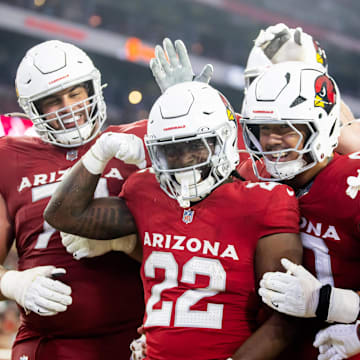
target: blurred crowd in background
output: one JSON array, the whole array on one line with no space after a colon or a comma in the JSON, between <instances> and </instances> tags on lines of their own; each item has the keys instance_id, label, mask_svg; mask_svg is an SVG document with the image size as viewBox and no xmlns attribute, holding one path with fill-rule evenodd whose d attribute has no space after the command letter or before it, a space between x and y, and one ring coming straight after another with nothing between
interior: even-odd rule
<instances>
[{"instance_id":1,"label":"blurred crowd in background","mask_svg":"<svg viewBox=\"0 0 360 360\"><path fill-rule=\"evenodd\" d=\"M90 44L75 34L76 29L89 29L105 35L114 34L126 37L134 37L153 47L167 36L174 40L178 38L183 40L193 56L199 56L203 62L220 61L228 66L229 72L234 67L244 68L248 54L260 29L282 21L291 27L300 26L318 40L327 53L329 64L329 71L336 79L354 112L360 115L360 105L356 100L360 93L360 73L356 71L360 58L360 41L356 36L359 32L358 16L360 12L360 3L355 0L320 0L315 3L310 0L300 2L293 0L268 1L264 0L159 0L155 2L142 0L123 1L111 0L0 0L0 6L7 6L16 11L27 11L27 23L17 28L11 24L11 29L4 22L0 23L0 40L2 45L0 49L0 113L18 110L13 85L17 66L27 49L44 39L57 38L75 43L86 50L102 72L104 82L110 84L105 91L105 95L109 109L109 123L130 122L144 117L159 93L145 61L140 64L132 61L124 61L112 56L104 56L102 51L106 44ZM226 94L231 102L240 109L242 97L242 80L240 77L235 84L215 83L218 88ZM51 25L52 20L60 20L73 27L72 32L65 33ZM129 103L129 95L134 88L142 93L142 101L135 104ZM37 28L38 32L34 34L34 16L45 17L49 22ZM217 66L214 73L221 71Z\"/></svg>"}]
</instances>

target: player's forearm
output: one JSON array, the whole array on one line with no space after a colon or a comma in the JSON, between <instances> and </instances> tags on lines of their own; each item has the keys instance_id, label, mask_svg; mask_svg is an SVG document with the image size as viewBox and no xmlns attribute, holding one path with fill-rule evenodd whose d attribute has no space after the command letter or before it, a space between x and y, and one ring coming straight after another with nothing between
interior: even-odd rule
<instances>
[{"instance_id":1,"label":"player's forearm","mask_svg":"<svg viewBox=\"0 0 360 360\"><path fill-rule=\"evenodd\" d=\"M255 333L247 339L231 358L234 360L269 360L276 359L294 339L296 332L298 323L298 319L286 317L280 314L275 313L260 327L259 327Z\"/></svg>"}]
</instances>

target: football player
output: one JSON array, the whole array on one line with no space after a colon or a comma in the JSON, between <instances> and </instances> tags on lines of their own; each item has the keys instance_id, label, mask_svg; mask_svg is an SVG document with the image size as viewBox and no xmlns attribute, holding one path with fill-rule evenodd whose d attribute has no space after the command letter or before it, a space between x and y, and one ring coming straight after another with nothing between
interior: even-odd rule
<instances>
[{"instance_id":1,"label":"football player","mask_svg":"<svg viewBox=\"0 0 360 360\"><path fill-rule=\"evenodd\" d=\"M19 258L18 270L8 271L1 266L0 290L3 297L14 300L19 304L21 312L21 324L13 346L12 359L26 358L35 359L75 359L97 360L101 358L112 358L127 359L130 355L128 344L136 335L136 329L141 323L144 308L142 286L139 274L139 264L121 252L133 253L137 238L133 236L119 242L117 239L101 242L64 234L63 242L70 254L66 250L62 243L60 233L43 220L43 211L52 193L68 169L72 167L95 142L106 119L106 107L103 97L100 73L86 53L71 44L58 41L47 41L35 46L28 51L18 67L16 78L16 87L20 106L33 123L38 135L34 137L25 136L15 137L5 136L0 139L0 157L3 167L0 176L0 258L3 262L14 240ZM146 121L140 121L133 124L109 127L105 132L106 136L123 139L123 150L104 167L95 195L118 195L127 176L145 165L145 155L142 141L134 135L143 136L146 130ZM135 163L131 153L126 151L126 144L137 152Z\"/></svg>"},{"instance_id":2,"label":"football player","mask_svg":"<svg viewBox=\"0 0 360 360\"><path fill-rule=\"evenodd\" d=\"M325 51L320 46L318 42L310 35L302 31L302 28L288 28L284 23L279 23L260 31L258 36L254 41L254 45L249 54L244 74L245 82L245 94L247 88L255 78L275 64L287 61L300 61L319 66L326 71L328 70L328 63ZM338 145L335 151L341 154L348 154L352 152L360 150L360 124L359 119L355 119L353 114L349 107L341 100L340 114L341 112L340 120L341 130Z\"/></svg>"},{"instance_id":3,"label":"football player","mask_svg":"<svg viewBox=\"0 0 360 360\"><path fill-rule=\"evenodd\" d=\"M152 168L137 172L127 179L119 198L93 199L93 192L99 179L99 159L106 163L107 159L102 159L101 152L112 152L107 143L97 141L64 178L45 210L45 220L62 231L105 238L124 236L137 231L143 247L143 257L141 273L144 287L146 306L144 325L147 338L147 359L227 359L230 355L234 359L247 358L272 359L281 351L286 344L277 340L279 326L287 324L290 319L274 315L257 330L258 299L256 295L257 280L267 268L273 268L280 255L287 252L294 262L301 261L302 248L298 235L298 210L294 192L284 185L255 183L247 183L231 178L239 161L237 146L237 125L234 113L224 96L206 84L194 81L182 83L168 88L151 109L145 141L152 163ZM291 337L291 330L286 334Z\"/></svg>"},{"instance_id":4,"label":"football player","mask_svg":"<svg viewBox=\"0 0 360 360\"><path fill-rule=\"evenodd\" d=\"M276 62L280 62L286 60L303 60L315 66L320 64L320 68L324 73L327 69L326 57L325 54L309 35L303 33L301 29L289 29L283 24L271 27L265 31L261 31L254 47L251 52L245 73L245 77L247 78L246 85L249 86L251 80L268 69ZM356 326L339 326L339 328L335 327L322 332L321 341L317 340L316 344L323 352L332 345L330 353L334 351L334 347L342 354L346 353L347 348L349 353L354 353L359 346L356 334ZM348 107L341 100L340 105L340 115L341 123L339 142L335 150L340 153L348 153L358 148L358 144L357 128L359 125ZM175 66L171 66L173 57L171 54L172 50L170 40L164 40L164 51L167 53L170 64L164 61L165 57L161 55L161 48L157 49L156 58L152 61L151 65L154 76L165 73L173 78L175 84L180 78L177 74L178 69L181 68L181 63L174 62ZM245 162L241 168L241 174L251 178L257 182L257 177L251 176L252 170L251 162ZM268 45L273 53L271 60L265 54L264 50ZM180 59L181 48L178 40L175 44ZM280 49L280 53L274 59L275 49ZM326 339L326 346L322 346L323 339ZM345 339L350 339L348 343L344 345ZM264 165L261 170L265 172ZM182 63L187 64L183 59ZM191 66L186 65L190 70ZM352 337L348 336L351 332ZM211 76L211 72L207 73Z\"/></svg>"},{"instance_id":5,"label":"football player","mask_svg":"<svg viewBox=\"0 0 360 360\"><path fill-rule=\"evenodd\" d=\"M265 30L261 30L250 53L244 75L246 87L247 88L254 79L269 68L275 63L290 60L302 60L321 67L326 71L327 69L327 61L325 53L310 35L303 32L300 28L294 29L289 29L284 23L269 27ZM178 40L173 43L167 38L163 42L163 47L157 45L155 49L155 58L151 59L150 66L154 77L162 91L177 83L194 80L209 83L212 75L213 69L212 65L207 64L199 76L195 76L185 46L181 40ZM247 161L248 157L243 140L241 124L238 125L238 144L240 159L238 169L243 171L242 166L248 171L252 171L251 162ZM347 132L340 140L342 150L351 151L355 145L356 141L349 142L349 127L342 129L342 133ZM344 110L340 116L348 121L354 120L350 111L342 101L341 106ZM142 336L141 340L134 341L134 345L138 346L144 342L144 337ZM240 115L236 114L237 121L240 121ZM140 355L142 351L142 344L139 351ZM339 144L337 150L341 149Z\"/></svg>"},{"instance_id":6,"label":"football player","mask_svg":"<svg viewBox=\"0 0 360 360\"><path fill-rule=\"evenodd\" d=\"M279 181L293 187L299 201L301 220L300 227L304 253L303 268L283 258L282 263L287 273L274 272L263 275L259 292L264 302L272 308L287 314L299 317L314 318L313 322L305 321L303 325L306 329L302 334L303 340L296 340L300 347L290 358L317 359L317 354L312 345L316 332L327 326L327 322L352 323L358 319L360 280L356 275L360 261L359 228L359 195L360 183L359 174L360 164L358 151L344 157L334 152L340 131L340 94L335 82L323 69L300 62L286 62L273 66L250 84L244 101L242 119L245 145L251 157L256 177L264 181ZM360 352L357 324L326 329L320 332L315 343L321 354L318 359L344 359ZM359 354L353 358L360 359Z\"/></svg>"},{"instance_id":7,"label":"football player","mask_svg":"<svg viewBox=\"0 0 360 360\"><path fill-rule=\"evenodd\" d=\"M293 29L288 27L284 24L280 23L260 31L249 54L244 72L245 84L245 91L254 79L275 64L286 61L303 61L327 71L328 65L326 54L317 41L310 35L304 32L299 28ZM194 80L209 83L213 72L212 64L206 64L200 75L195 76L185 46L181 40L176 40L173 45L167 37L163 43L163 48L158 44L155 49L155 56L150 63L151 70L159 86L162 91L175 84L185 81ZM341 100L341 119L340 123L341 129L338 145L335 151L341 154L347 154L360 150L360 122L356 119L348 106ZM240 152L240 164L244 163L248 158L243 141L240 124L239 128L238 145ZM239 120L241 115L237 114Z\"/></svg>"}]
</instances>

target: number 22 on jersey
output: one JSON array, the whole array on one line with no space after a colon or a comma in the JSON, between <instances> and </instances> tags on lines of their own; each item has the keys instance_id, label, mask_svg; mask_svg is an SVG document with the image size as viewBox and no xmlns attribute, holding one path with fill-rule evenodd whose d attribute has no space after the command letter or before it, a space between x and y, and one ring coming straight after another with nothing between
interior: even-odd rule
<instances>
[{"instance_id":1,"label":"number 22 on jersey","mask_svg":"<svg viewBox=\"0 0 360 360\"><path fill-rule=\"evenodd\" d=\"M144 272L146 277L151 278L155 278L155 269L165 269L165 279L160 283L152 286L150 299L149 297L146 307L147 319L144 325L147 327L152 326L170 326L171 319L174 311L174 327L196 327L218 329L222 329L223 308L224 304L213 304L210 300L207 304L207 309L202 311L192 310L190 308L204 298L213 296L220 292L225 291L226 283L226 273L221 263L218 259L211 259L194 256L185 263L182 269L182 276L178 281L179 267L173 254L169 252L161 252L153 251L147 259L144 265ZM160 309L154 309L154 305L160 301L162 293L167 290L179 286L179 282L190 284L195 284L196 279L196 275L204 275L209 277L209 286L205 288L195 289L190 289L186 291L174 301L163 301Z\"/></svg>"}]
</instances>

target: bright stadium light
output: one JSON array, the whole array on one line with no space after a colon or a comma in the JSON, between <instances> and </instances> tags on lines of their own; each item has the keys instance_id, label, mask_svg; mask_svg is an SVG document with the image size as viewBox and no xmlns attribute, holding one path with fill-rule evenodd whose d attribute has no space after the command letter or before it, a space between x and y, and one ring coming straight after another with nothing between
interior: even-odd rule
<instances>
[{"instance_id":1,"label":"bright stadium light","mask_svg":"<svg viewBox=\"0 0 360 360\"><path fill-rule=\"evenodd\" d=\"M141 92L137 90L134 90L129 93L128 99L131 104L139 104L142 100L142 94Z\"/></svg>"},{"instance_id":2,"label":"bright stadium light","mask_svg":"<svg viewBox=\"0 0 360 360\"><path fill-rule=\"evenodd\" d=\"M36 7L40 7L44 5L46 1L47 0L34 0L34 4Z\"/></svg>"}]
</instances>

